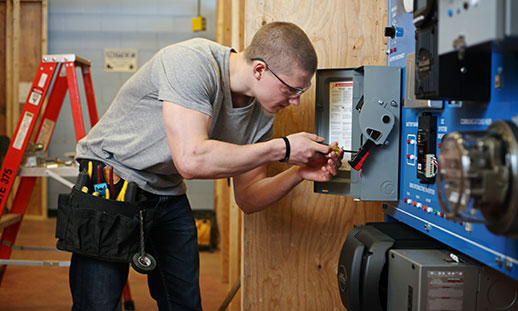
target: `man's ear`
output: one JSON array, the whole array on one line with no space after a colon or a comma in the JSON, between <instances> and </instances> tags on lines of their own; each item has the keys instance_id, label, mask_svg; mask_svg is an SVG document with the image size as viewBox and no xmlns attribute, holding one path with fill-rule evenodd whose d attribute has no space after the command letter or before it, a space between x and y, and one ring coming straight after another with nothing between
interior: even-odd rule
<instances>
[{"instance_id":1,"label":"man's ear","mask_svg":"<svg viewBox=\"0 0 518 311\"><path fill-rule=\"evenodd\" d=\"M265 64L261 62L256 62L258 63L253 64L252 68L254 76L257 79L255 80L260 80L266 69L266 68Z\"/></svg>"}]
</instances>

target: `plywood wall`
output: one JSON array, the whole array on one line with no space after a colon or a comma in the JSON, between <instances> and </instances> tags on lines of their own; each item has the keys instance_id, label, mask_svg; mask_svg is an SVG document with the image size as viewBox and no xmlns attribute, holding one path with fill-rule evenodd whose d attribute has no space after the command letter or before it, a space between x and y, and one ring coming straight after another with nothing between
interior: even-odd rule
<instances>
[{"instance_id":1,"label":"plywood wall","mask_svg":"<svg viewBox=\"0 0 518 311\"><path fill-rule=\"evenodd\" d=\"M266 311L281 310L343 310L339 295L336 277L339 252L346 235L353 225L373 221L383 221L383 216L380 203L353 202L349 197L313 194L313 183L306 181L299 185L283 200L264 211L244 217L243 228L242 273L242 310ZM362 65L385 65L383 28L386 24L387 1L363 0L307 0L303 1L289 0L246 0L245 13L245 45L250 42L255 31L266 23L274 21L287 21L295 23L305 30L316 48L319 59L319 68L342 67L354 67ZM314 105L315 90L313 86L302 98L300 107L290 107L277 116L274 127L274 137L280 137L292 133L302 131L314 132ZM285 164L276 163L269 166L269 174L275 174L287 168Z\"/></svg>"}]
</instances>

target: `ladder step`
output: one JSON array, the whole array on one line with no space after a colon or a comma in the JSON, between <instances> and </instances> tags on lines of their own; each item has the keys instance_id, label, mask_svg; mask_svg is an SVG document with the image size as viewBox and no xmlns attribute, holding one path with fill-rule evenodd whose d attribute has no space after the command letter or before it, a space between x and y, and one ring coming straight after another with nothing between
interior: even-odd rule
<instances>
[{"instance_id":1,"label":"ladder step","mask_svg":"<svg viewBox=\"0 0 518 311\"><path fill-rule=\"evenodd\" d=\"M0 219L0 230L3 230L4 228L16 223L20 222L22 218L22 214L19 214L14 213L10 214L7 214L3 215Z\"/></svg>"},{"instance_id":2,"label":"ladder step","mask_svg":"<svg viewBox=\"0 0 518 311\"><path fill-rule=\"evenodd\" d=\"M39 266L60 267L69 267L70 265L70 261L47 260L18 260L0 259L0 266L10 265L31 266Z\"/></svg>"}]
</instances>

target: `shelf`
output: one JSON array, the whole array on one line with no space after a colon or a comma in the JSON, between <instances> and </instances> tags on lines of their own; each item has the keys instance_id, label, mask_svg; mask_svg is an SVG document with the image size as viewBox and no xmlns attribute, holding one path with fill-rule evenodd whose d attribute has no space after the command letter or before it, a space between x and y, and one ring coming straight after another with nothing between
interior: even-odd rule
<instances>
[{"instance_id":1,"label":"shelf","mask_svg":"<svg viewBox=\"0 0 518 311\"><path fill-rule=\"evenodd\" d=\"M61 166L56 168L40 167L20 167L18 174L19 176L46 177L51 177L50 172L58 175L64 177L77 177L79 171L78 167L74 166Z\"/></svg>"},{"instance_id":2,"label":"shelf","mask_svg":"<svg viewBox=\"0 0 518 311\"><path fill-rule=\"evenodd\" d=\"M18 172L18 176L31 177L49 177L53 178L59 182L70 188L72 188L74 184L67 180L62 177L77 177L79 173L79 170L77 166L60 166L51 168L47 167L20 167Z\"/></svg>"}]
</instances>

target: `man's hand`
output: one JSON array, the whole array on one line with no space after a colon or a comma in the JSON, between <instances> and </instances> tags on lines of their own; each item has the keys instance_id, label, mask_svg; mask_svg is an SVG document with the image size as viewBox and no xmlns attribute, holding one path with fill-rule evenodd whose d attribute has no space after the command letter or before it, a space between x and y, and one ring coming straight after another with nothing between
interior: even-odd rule
<instances>
[{"instance_id":1,"label":"man's hand","mask_svg":"<svg viewBox=\"0 0 518 311\"><path fill-rule=\"evenodd\" d=\"M322 155L322 154L326 155L332 151L333 149L329 146L320 143L325 139L314 134L303 132L298 133L287 136L288 140L289 140L291 149L290 156L287 162L294 165L303 165L307 164L317 158L319 154Z\"/></svg>"},{"instance_id":2,"label":"man's hand","mask_svg":"<svg viewBox=\"0 0 518 311\"><path fill-rule=\"evenodd\" d=\"M343 149L337 149L338 144L335 142L328 147L333 150L329 155L319 154L315 155L308 163L303 166L299 168L298 172L301 177L306 180L310 180L320 182L325 182L330 181L332 177L338 173L338 169L341 165L342 160L344 153Z\"/></svg>"}]
</instances>

